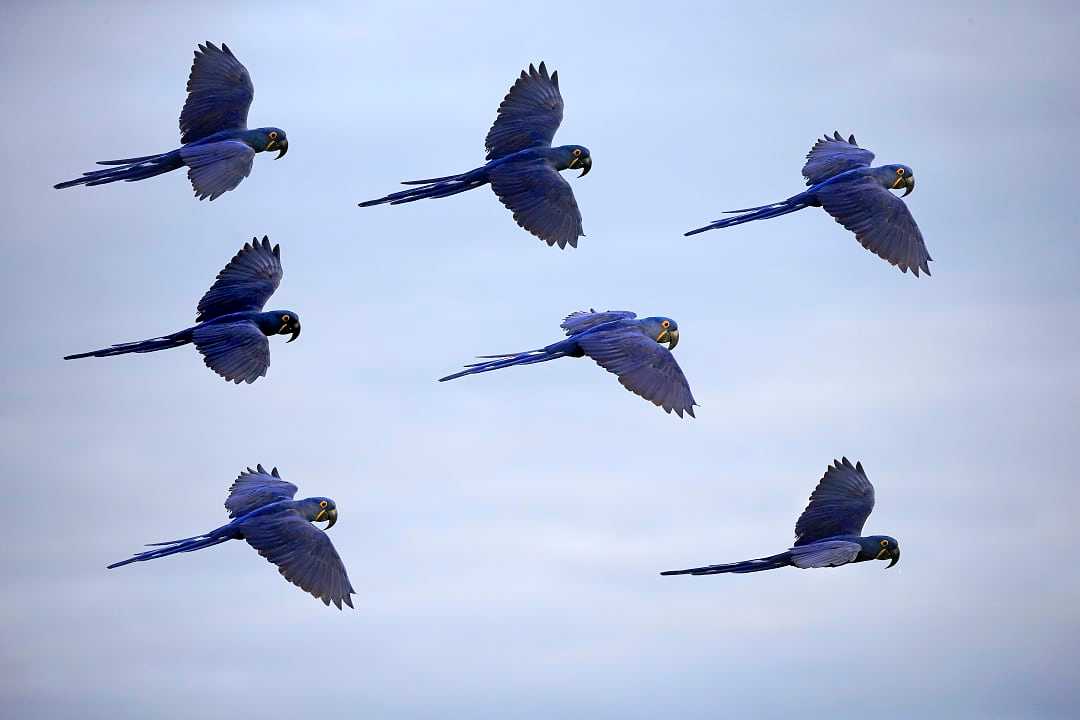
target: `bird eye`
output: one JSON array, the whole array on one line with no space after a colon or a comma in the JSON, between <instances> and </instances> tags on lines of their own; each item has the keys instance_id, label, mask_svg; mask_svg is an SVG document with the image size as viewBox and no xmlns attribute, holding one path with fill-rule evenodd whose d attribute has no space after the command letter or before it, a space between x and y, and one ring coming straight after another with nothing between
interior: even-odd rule
<instances>
[{"instance_id":1,"label":"bird eye","mask_svg":"<svg viewBox=\"0 0 1080 720\"><path fill-rule=\"evenodd\" d=\"M902 168L897 168L896 173L898 176L902 176L905 174L905 170Z\"/></svg>"},{"instance_id":2,"label":"bird eye","mask_svg":"<svg viewBox=\"0 0 1080 720\"><path fill-rule=\"evenodd\" d=\"M888 547L889 543L889 541L884 539L880 541L880 545L883 547Z\"/></svg>"},{"instance_id":3,"label":"bird eye","mask_svg":"<svg viewBox=\"0 0 1080 720\"><path fill-rule=\"evenodd\" d=\"M271 131L269 134L269 139L272 140L276 140L278 137L278 133L275 131Z\"/></svg>"},{"instance_id":4,"label":"bird eye","mask_svg":"<svg viewBox=\"0 0 1080 720\"><path fill-rule=\"evenodd\" d=\"M580 148L575 148L572 152L572 154L576 157L581 156L582 152Z\"/></svg>"},{"instance_id":5,"label":"bird eye","mask_svg":"<svg viewBox=\"0 0 1080 720\"><path fill-rule=\"evenodd\" d=\"M285 322L289 322L290 320L290 316L286 314L282 316L282 321Z\"/></svg>"},{"instance_id":6,"label":"bird eye","mask_svg":"<svg viewBox=\"0 0 1080 720\"><path fill-rule=\"evenodd\" d=\"M665 329L669 328L671 323L667 320L663 320L661 324L661 326Z\"/></svg>"},{"instance_id":7,"label":"bird eye","mask_svg":"<svg viewBox=\"0 0 1080 720\"><path fill-rule=\"evenodd\" d=\"M322 501L320 501L319 506L320 504L320 508L326 508L328 504L328 502L324 500Z\"/></svg>"}]
</instances>

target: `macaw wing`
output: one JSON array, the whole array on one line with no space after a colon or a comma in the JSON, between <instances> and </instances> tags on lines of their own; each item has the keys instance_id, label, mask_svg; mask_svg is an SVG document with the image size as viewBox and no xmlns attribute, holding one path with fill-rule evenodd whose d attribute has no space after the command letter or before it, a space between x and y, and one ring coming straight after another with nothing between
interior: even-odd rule
<instances>
[{"instance_id":1,"label":"macaw wing","mask_svg":"<svg viewBox=\"0 0 1080 720\"><path fill-rule=\"evenodd\" d=\"M810 497L809 504L797 521L795 528L796 546L806 545L840 535L860 535L863 527L874 506L874 489L859 462L853 467L846 457L839 461L834 461L828 468Z\"/></svg>"},{"instance_id":2,"label":"macaw wing","mask_svg":"<svg viewBox=\"0 0 1080 720\"><path fill-rule=\"evenodd\" d=\"M790 551L792 564L796 567L804 569L810 568L833 567L846 564L855 560L859 553L861 548L858 543L840 540L831 540L793 547Z\"/></svg>"},{"instance_id":3,"label":"macaw wing","mask_svg":"<svg viewBox=\"0 0 1080 720\"><path fill-rule=\"evenodd\" d=\"M256 516L240 524L244 539L266 559L277 566L281 574L289 581L328 605L332 602L340 610L343 603L353 608L351 595L355 593L340 557L326 533L293 511Z\"/></svg>"},{"instance_id":4,"label":"macaw wing","mask_svg":"<svg viewBox=\"0 0 1080 720\"><path fill-rule=\"evenodd\" d=\"M246 68L237 60L228 47L223 44L220 49L212 43L208 42L198 46L187 84L188 96L181 112L179 121L182 143L187 144L209 136L222 130L237 129L246 129L248 111L254 96L254 88Z\"/></svg>"},{"instance_id":5,"label":"macaw wing","mask_svg":"<svg viewBox=\"0 0 1080 720\"><path fill-rule=\"evenodd\" d=\"M548 75L545 64L541 62L538 71L531 63L527 71L523 71L500 105L496 119L485 140L486 159L491 160L506 156L524 149L550 145L563 117L563 102L559 88L557 72Z\"/></svg>"},{"instance_id":6,"label":"macaw wing","mask_svg":"<svg viewBox=\"0 0 1080 720\"><path fill-rule=\"evenodd\" d=\"M283 276L279 245L271 246L265 235L261 242L256 237L242 248L218 274L212 286L199 301L197 309L197 322L236 312L260 311L278 287Z\"/></svg>"},{"instance_id":7,"label":"macaw wing","mask_svg":"<svg viewBox=\"0 0 1080 720\"><path fill-rule=\"evenodd\" d=\"M564 248L567 244L576 248L578 236L584 236L581 215L570 186L554 167L541 159L534 162L523 163L513 162L496 167L491 172L491 187L504 205L513 212L514 218L518 225L549 244Z\"/></svg>"},{"instance_id":8,"label":"macaw wing","mask_svg":"<svg viewBox=\"0 0 1080 720\"><path fill-rule=\"evenodd\" d=\"M227 380L238 384L242 382L251 383L265 375L270 364L270 352L268 339L252 321L238 321L240 322L201 325L194 328L193 337L197 349L204 357L204 363L216 373Z\"/></svg>"},{"instance_id":9,"label":"macaw wing","mask_svg":"<svg viewBox=\"0 0 1080 720\"><path fill-rule=\"evenodd\" d=\"M807 161L802 170L808 186L816 184L845 171L861 167L869 167L875 156L871 151L858 147L853 134L846 141L835 131L832 139L826 135L815 143L807 155Z\"/></svg>"},{"instance_id":10,"label":"macaw wing","mask_svg":"<svg viewBox=\"0 0 1080 720\"><path fill-rule=\"evenodd\" d=\"M196 196L201 200L208 198L212 201L224 193L237 187L243 179L249 175L252 168L255 152L251 147L240 141L229 140L198 145L182 147L179 152L183 161L188 167L188 176Z\"/></svg>"},{"instance_id":11,"label":"macaw wing","mask_svg":"<svg viewBox=\"0 0 1080 720\"><path fill-rule=\"evenodd\" d=\"M618 376L620 382L625 388L663 408L668 413L673 411L681 418L685 412L694 417L693 407L696 403L683 373L670 351L652 339L631 328L615 328L582 335L577 341L583 351L603 368Z\"/></svg>"},{"instance_id":12,"label":"macaw wing","mask_svg":"<svg viewBox=\"0 0 1080 720\"><path fill-rule=\"evenodd\" d=\"M281 480L276 466L268 474L261 464L254 470L248 468L238 476L229 489L229 495L224 503L230 518L240 517L264 505L283 500L292 500L299 489L294 484Z\"/></svg>"},{"instance_id":13,"label":"macaw wing","mask_svg":"<svg viewBox=\"0 0 1080 720\"><path fill-rule=\"evenodd\" d=\"M589 311L576 311L567 316L559 326L566 331L568 337L582 332L598 325L619 320L628 320L636 318L636 314L628 311L607 311L599 312L590 309Z\"/></svg>"},{"instance_id":14,"label":"macaw wing","mask_svg":"<svg viewBox=\"0 0 1080 720\"><path fill-rule=\"evenodd\" d=\"M867 249L905 272L910 268L916 277L920 270L930 275L928 262L932 260L926 247L922 234L904 201L869 177L854 182L841 182L824 186L816 194L825 210L839 223L855 234L858 241Z\"/></svg>"}]
</instances>

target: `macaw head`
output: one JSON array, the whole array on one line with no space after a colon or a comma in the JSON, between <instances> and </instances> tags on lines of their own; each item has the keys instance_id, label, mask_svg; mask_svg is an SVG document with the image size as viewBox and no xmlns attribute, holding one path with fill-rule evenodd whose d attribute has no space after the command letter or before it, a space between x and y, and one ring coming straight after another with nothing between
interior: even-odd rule
<instances>
[{"instance_id":1,"label":"macaw head","mask_svg":"<svg viewBox=\"0 0 1080 720\"><path fill-rule=\"evenodd\" d=\"M298 510L307 521L312 522L318 522L327 521L328 524L325 529L332 527L337 522L337 512L336 505L333 500L323 497L315 497L303 500L299 505Z\"/></svg>"},{"instance_id":2,"label":"macaw head","mask_svg":"<svg viewBox=\"0 0 1080 720\"><path fill-rule=\"evenodd\" d=\"M255 135L255 143L253 147L257 152L278 150L277 160L287 153L289 146L287 136L284 130L274 127L266 127L252 131Z\"/></svg>"},{"instance_id":3,"label":"macaw head","mask_svg":"<svg viewBox=\"0 0 1080 720\"><path fill-rule=\"evenodd\" d=\"M256 323L266 336L291 334L293 336L286 342L292 342L300 335L301 327L298 314L292 311L284 310L273 310L259 314Z\"/></svg>"},{"instance_id":4,"label":"macaw head","mask_svg":"<svg viewBox=\"0 0 1080 720\"><path fill-rule=\"evenodd\" d=\"M674 320L664 317L648 317L640 320L639 325L647 335L653 338L656 342L661 343L667 342L669 349L674 349L678 343L679 339L679 332L677 324Z\"/></svg>"},{"instance_id":5,"label":"macaw head","mask_svg":"<svg viewBox=\"0 0 1080 720\"><path fill-rule=\"evenodd\" d=\"M882 182L890 189L905 189L904 194L900 197L905 197L913 191L915 184L913 173L910 167L903 165L886 165L878 168Z\"/></svg>"},{"instance_id":6,"label":"macaw head","mask_svg":"<svg viewBox=\"0 0 1080 720\"><path fill-rule=\"evenodd\" d=\"M875 535L859 539L862 549L860 553L861 559L890 560L888 567L895 565L900 560L900 550L897 540L889 536Z\"/></svg>"},{"instance_id":7,"label":"macaw head","mask_svg":"<svg viewBox=\"0 0 1080 720\"><path fill-rule=\"evenodd\" d=\"M558 163L559 170L581 168L581 173L578 177L583 177L591 170L592 164L591 156L589 150L582 146L572 145L558 147L559 154Z\"/></svg>"}]
</instances>

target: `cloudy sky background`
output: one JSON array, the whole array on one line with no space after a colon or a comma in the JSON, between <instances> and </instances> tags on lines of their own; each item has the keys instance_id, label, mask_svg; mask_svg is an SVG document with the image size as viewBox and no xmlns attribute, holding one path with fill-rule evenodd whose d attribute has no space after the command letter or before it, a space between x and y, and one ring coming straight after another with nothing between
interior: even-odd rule
<instances>
[{"instance_id":1,"label":"cloudy sky background","mask_svg":"<svg viewBox=\"0 0 1080 720\"><path fill-rule=\"evenodd\" d=\"M1080 433L1080 251L1075 179L1080 160L1080 15L1073 4L727 6L677 3L411 4L25 3L11 4L0 32L3 158L0 294L6 308L0 386L6 580L0 600L0 704L18 718L274 717L485 718L829 717L1066 718L1080 702L1080 578L1075 568L1076 443ZM405 180L475 167L496 108L520 68L542 58L559 71L567 112L556 141L588 145L596 167L573 185L588 233L577 250L550 249L517 227L489 190L404 207L356 208ZM292 151L281 163L261 155L242 186L211 204L196 202L181 172L141 183L57 192L49 187L106 159L172 149L193 47L202 40L226 41L251 72L257 91L250 122L286 128ZM337 613L296 590L242 542L107 573L103 567L150 542L201 532L222 523L224 491L241 468L275 464L304 494L335 497L342 517L331 533L358 590L356 612ZM729 210L797 193L802 158L818 134L851 131L883 161L912 165L919 187L907 200L929 243L934 277L913 279L873 257L820 210L686 239L680 233ZM194 350L65 363L63 355L188 326L196 301L244 241L266 234L281 245L286 278L271 304L301 313L304 336L292 346L273 339L270 375L251 386L229 386L205 369ZM527 349L555 340L565 313L592 306L674 316L683 332L677 355L701 404L697 420L681 421L634 397L589 361L565 361L438 385L435 381L476 354ZM901 539L901 564L702 578L658 578L659 570L780 552L825 465L841 454L864 462L879 497L866 529Z\"/></svg>"}]
</instances>

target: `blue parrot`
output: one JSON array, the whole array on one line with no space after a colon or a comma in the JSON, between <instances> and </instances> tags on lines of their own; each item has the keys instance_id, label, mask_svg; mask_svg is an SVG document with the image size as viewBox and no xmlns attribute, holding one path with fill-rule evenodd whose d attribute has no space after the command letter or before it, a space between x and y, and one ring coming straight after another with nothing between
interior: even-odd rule
<instances>
[{"instance_id":1,"label":"blue parrot","mask_svg":"<svg viewBox=\"0 0 1080 720\"><path fill-rule=\"evenodd\" d=\"M860 463L853 466L846 457L829 466L810 497L809 504L797 521L795 528L796 542L789 550L772 556L739 562L663 572L660 575L706 575L728 573L748 573L793 566L801 569L838 566L855 562L890 559L889 568L899 562L900 550L896 538L880 535L861 537L862 529L874 506L874 489Z\"/></svg>"},{"instance_id":2,"label":"blue parrot","mask_svg":"<svg viewBox=\"0 0 1080 720\"><path fill-rule=\"evenodd\" d=\"M81 185L94 186L120 181L139 181L187 166L189 179L198 198L212 200L233 189L251 172L255 153L277 150L279 159L288 152L288 140L285 131L275 127L247 129L247 114L254 96L254 88L247 71L224 43L220 48L207 41L196 50L187 86L188 95L179 119L182 147L165 153L116 160L98 161L98 165L115 166L108 169L85 172L81 178L59 183L53 187L60 189Z\"/></svg>"},{"instance_id":3,"label":"blue parrot","mask_svg":"<svg viewBox=\"0 0 1080 720\"><path fill-rule=\"evenodd\" d=\"M904 188L904 197L914 189L915 184L912 169L905 165L870 166L875 154L858 146L853 135L844 141L837 131L833 137L824 136L811 148L802 171L809 189L780 202L728 212L734 216L714 221L709 225L687 232L686 236L756 220L777 217L809 207L821 207L839 223L852 232L863 246L906 273L909 267L917 278L920 270L930 275L928 264L931 260L921 232L905 203L889 191Z\"/></svg>"},{"instance_id":4,"label":"blue parrot","mask_svg":"<svg viewBox=\"0 0 1080 720\"><path fill-rule=\"evenodd\" d=\"M674 320L662 317L636 318L635 312L613 311L598 312L591 310L575 312L565 318L561 325L568 338L540 349L511 354L479 356L490 361L466 366L465 370L439 379L440 382L517 365L524 365L548 361L564 357L590 357L601 367L617 376L624 387L670 413L674 411L681 418L685 412L693 418L695 401L685 376L670 351L679 342L679 330ZM663 341L669 343L668 349L662 346Z\"/></svg>"},{"instance_id":5,"label":"blue parrot","mask_svg":"<svg viewBox=\"0 0 1080 720\"><path fill-rule=\"evenodd\" d=\"M558 173L563 170L580 168L582 177L592 168L590 150L580 145L552 147L551 143L563 117L563 103L556 71L550 75L542 61L538 71L531 63L527 72L523 71L500 105L496 119L486 138L486 165L461 174L406 182L402 184L421 186L360 203L361 208L387 203L395 205L427 198L446 197L489 184L519 225L550 245L577 247L577 238L584 235L581 216L570 185Z\"/></svg>"},{"instance_id":6,"label":"blue parrot","mask_svg":"<svg viewBox=\"0 0 1080 720\"><path fill-rule=\"evenodd\" d=\"M257 238L243 247L217 276L214 283L197 305L196 325L171 334L147 340L117 344L108 348L66 356L66 360L160 351L194 343L209 368L228 381L251 383L266 374L270 361L268 335L291 334L290 343L300 335L301 327L298 315L290 310L261 311L264 305L277 288L283 276L279 245L272 246L265 235L260 243Z\"/></svg>"},{"instance_id":7,"label":"blue parrot","mask_svg":"<svg viewBox=\"0 0 1080 720\"><path fill-rule=\"evenodd\" d=\"M225 504L231 519L229 523L201 535L149 545L155 548L107 566L112 569L133 563L202 549L235 539L245 540L263 557L277 566L283 577L328 605L333 602L339 610L343 603L353 608L351 595L355 593L340 557L327 534L311 523L327 521L327 530L336 523L338 514L334 500L322 497L293 500L298 488L291 483L281 480L277 467L268 472L259 464L255 470L248 468L238 476L230 488Z\"/></svg>"}]
</instances>

